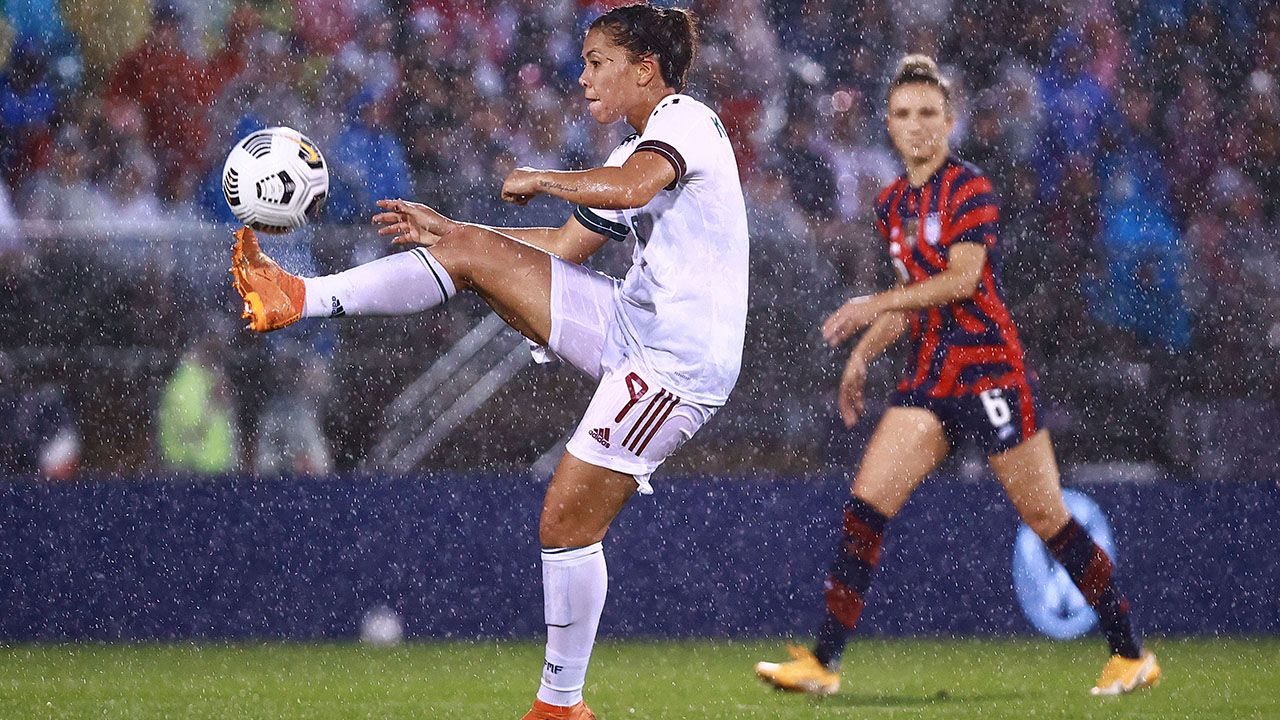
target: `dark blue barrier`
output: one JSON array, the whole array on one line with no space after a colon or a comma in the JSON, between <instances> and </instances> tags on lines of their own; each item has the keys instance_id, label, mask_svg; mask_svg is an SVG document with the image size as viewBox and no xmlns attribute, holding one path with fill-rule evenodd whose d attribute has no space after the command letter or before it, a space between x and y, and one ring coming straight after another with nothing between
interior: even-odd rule
<instances>
[{"instance_id":1,"label":"dark blue barrier","mask_svg":"<svg viewBox=\"0 0 1280 720\"><path fill-rule=\"evenodd\" d=\"M430 476L402 478L299 480L154 480L0 485L0 638L7 641L100 639L273 638L308 639L353 637L366 610L386 603L402 615L408 637L538 636L542 631L540 574L535 528L543 484L517 476ZM808 635L820 615L820 586L847 487L843 478L790 481L663 478L654 498L637 497L623 513L606 543L612 584L601 632L614 636ZM1280 487L1275 482L1090 485L1085 489L1107 512L1115 531L1121 575L1143 629L1157 634L1280 633L1280 537ZM1014 601L1010 561L1017 520L994 481L974 484L935 478L925 485L889 529L883 568L873 587L863 627L876 634L1020 634L1033 632Z\"/></svg>"}]
</instances>

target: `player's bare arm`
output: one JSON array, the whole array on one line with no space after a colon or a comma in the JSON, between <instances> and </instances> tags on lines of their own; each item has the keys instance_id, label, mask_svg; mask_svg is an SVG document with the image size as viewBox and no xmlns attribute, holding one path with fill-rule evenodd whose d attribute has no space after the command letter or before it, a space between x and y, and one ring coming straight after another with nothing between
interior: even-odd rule
<instances>
[{"instance_id":1,"label":"player's bare arm","mask_svg":"<svg viewBox=\"0 0 1280 720\"><path fill-rule=\"evenodd\" d=\"M884 313L877 318L855 346L851 354L851 358L855 358L868 365L878 357L902 335L908 329L908 318L905 311L890 311Z\"/></svg>"},{"instance_id":2,"label":"player's bare arm","mask_svg":"<svg viewBox=\"0 0 1280 720\"><path fill-rule=\"evenodd\" d=\"M845 425L850 428L862 417L865 407L864 387L869 365L901 336L909 328L905 311L889 311L878 317L852 350L843 371L838 392L838 408Z\"/></svg>"},{"instance_id":3,"label":"player's bare arm","mask_svg":"<svg viewBox=\"0 0 1280 720\"><path fill-rule=\"evenodd\" d=\"M886 312L918 310L942 306L958 301L972 298L978 287L986 258L986 248L979 243L963 242L952 245L948 257L948 269L926 280L899 286L883 293L851 299L829 317L823 325L824 340L833 347L840 345L856 332L869 325Z\"/></svg>"},{"instance_id":4,"label":"player's bare arm","mask_svg":"<svg viewBox=\"0 0 1280 720\"><path fill-rule=\"evenodd\" d=\"M608 238L587 228L571 215L562 227L556 228L520 228L490 227L493 231L506 235L568 261L580 264L584 262L602 247L607 242Z\"/></svg>"},{"instance_id":5,"label":"player's bare arm","mask_svg":"<svg viewBox=\"0 0 1280 720\"><path fill-rule=\"evenodd\" d=\"M385 199L376 204L385 211L373 215L373 222L382 224L378 234L390 237L395 244L431 247L449 232L465 224L449 219L426 205L409 201ZM607 238L586 228L571 216L562 227L514 228L481 226L574 263L582 263L603 246Z\"/></svg>"},{"instance_id":6,"label":"player's bare arm","mask_svg":"<svg viewBox=\"0 0 1280 720\"><path fill-rule=\"evenodd\" d=\"M654 152L636 152L621 167L603 167L580 171L559 171L518 168L509 174L503 184L502 200L523 205L537 195L549 195L575 204L599 209L620 210L642 207L676 179L676 170L666 158Z\"/></svg>"}]
</instances>

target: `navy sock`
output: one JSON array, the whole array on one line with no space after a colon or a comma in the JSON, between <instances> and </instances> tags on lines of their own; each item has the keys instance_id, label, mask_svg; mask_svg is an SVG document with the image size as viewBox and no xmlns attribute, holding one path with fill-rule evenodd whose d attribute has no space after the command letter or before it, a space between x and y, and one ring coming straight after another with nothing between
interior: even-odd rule
<instances>
[{"instance_id":1,"label":"navy sock","mask_svg":"<svg viewBox=\"0 0 1280 720\"><path fill-rule=\"evenodd\" d=\"M1118 654L1128 658L1138 658L1141 653L1141 644L1132 627L1129 601L1120 595L1113 581L1114 568L1111 560L1104 550L1094 542L1085 529L1072 517L1046 544L1052 554L1065 568L1090 605L1098 614L1101 626L1112 654Z\"/></svg>"},{"instance_id":2,"label":"navy sock","mask_svg":"<svg viewBox=\"0 0 1280 720\"><path fill-rule=\"evenodd\" d=\"M857 624L865 604L865 597L875 569L879 563L884 531L888 518L863 500L855 497L847 501L844 512L843 535L825 584L826 616L818 634L814 654L825 667L833 668L838 665L849 636Z\"/></svg>"}]
</instances>

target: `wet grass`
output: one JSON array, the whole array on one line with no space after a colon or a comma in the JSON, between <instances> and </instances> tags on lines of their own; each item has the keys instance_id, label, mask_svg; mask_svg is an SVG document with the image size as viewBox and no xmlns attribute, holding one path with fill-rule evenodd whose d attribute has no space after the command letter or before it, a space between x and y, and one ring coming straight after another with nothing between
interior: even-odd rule
<instances>
[{"instance_id":1,"label":"wet grass","mask_svg":"<svg viewBox=\"0 0 1280 720\"><path fill-rule=\"evenodd\" d=\"M1280 639L1153 640L1165 670L1165 681L1154 690L1123 698L1096 699L1086 693L1105 659L1099 642L936 640L865 640L853 643L847 656L843 691L832 698L816 699L773 692L755 681L752 663L785 655L776 641L605 641L597 648L586 697L601 719L656 719L945 718L950 719L1280 718ZM274 720L336 718L520 718L533 697L541 662L541 645L528 642L479 642L471 643L411 643L393 648L373 648L352 644L140 644L21 645L0 647L0 718L187 719L270 718Z\"/></svg>"}]
</instances>

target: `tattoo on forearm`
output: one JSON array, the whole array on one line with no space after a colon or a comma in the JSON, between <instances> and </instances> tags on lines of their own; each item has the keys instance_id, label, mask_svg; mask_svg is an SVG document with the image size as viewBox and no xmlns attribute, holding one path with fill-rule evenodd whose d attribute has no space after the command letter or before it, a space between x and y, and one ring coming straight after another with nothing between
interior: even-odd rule
<instances>
[{"instance_id":1,"label":"tattoo on forearm","mask_svg":"<svg viewBox=\"0 0 1280 720\"><path fill-rule=\"evenodd\" d=\"M577 190L577 188L572 186L560 183L552 180L543 179L538 182L540 188L547 190L559 190L569 192L573 192Z\"/></svg>"}]
</instances>

